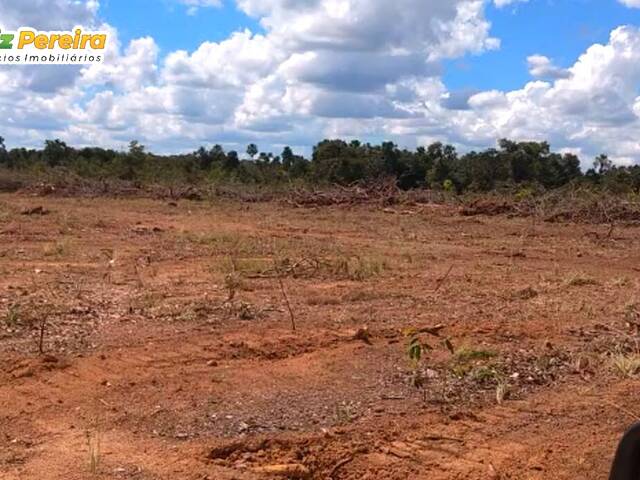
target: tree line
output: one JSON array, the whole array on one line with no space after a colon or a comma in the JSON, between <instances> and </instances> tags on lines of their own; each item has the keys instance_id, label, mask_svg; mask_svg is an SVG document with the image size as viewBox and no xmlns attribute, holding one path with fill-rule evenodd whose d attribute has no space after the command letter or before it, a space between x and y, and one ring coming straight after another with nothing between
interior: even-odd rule
<instances>
[{"instance_id":1,"label":"tree line","mask_svg":"<svg viewBox=\"0 0 640 480\"><path fill-rule=\"evenodd\" d=\"M585 173L581 170L579 158L575 154L553 152L547 142L519 142L501 139L496 147L460 154L453 146L438 142L414 150L402 149L390 141L375 145L358 141L324 140L315 145L310 160L294 153L290 147L284 147L279 155L260 151L257 145L249 144L243 156L234 150L227 151L219 144L207 149L203 146L191 153L176 155L155 155L137 141L131 141L126 152L96 147L74 148L59 139L45 141L42 149L6 148L4 139L0 136L0 168L45 173L50 170L69 171L81 177L105 180L114 178L140 183L151 182L192 184L227 181L263 185L282 184L294 182L320 186L328 184L350 185L356 182L367 182L382 178L395 178L401 189L429 188L461 193L469 191L483 192L520 186L535 186L551 189L578 182L586 182L619 192L640 192L640 166L615 166L606 155L599 155Z\"/></svg>"}]
</instances>

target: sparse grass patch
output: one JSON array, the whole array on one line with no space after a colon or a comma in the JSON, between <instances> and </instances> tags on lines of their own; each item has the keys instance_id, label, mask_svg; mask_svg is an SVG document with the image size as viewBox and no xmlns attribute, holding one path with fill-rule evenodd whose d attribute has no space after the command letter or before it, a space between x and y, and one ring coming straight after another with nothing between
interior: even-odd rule
<instances>
[{"instance_id":1,"label":"sparse grass patch","mask_svg":"<svg viewBox=\"0 0 640 480\"><path fill-rule=\"evenodd\" d=\"M254 307L250 304L245 302L241 302L237 307L236 314L240 320L251 320L255 319L258 315L258 313Z\"/></svg>"},{"instance_id":2,"label":"sparse grass patch","mask_svg":"<svg viewBox=\"0 0 640 480\"><path fill-rule=\"evenodd\" d=\"M485 384L491 382L495 382L496 379L500 377L499 370L499 364L495 362L489 362L497 357L498 353L492 350L476 348L467 346L463 346L455 349L449 369L454 376L461 379L467 377L474 383Z\"/></svg>"},{"instance_id":3,"label":"sparse grass patch","mask_svg":"<svg viewBox=\"0 0 640 480\"><path fill-rule=\"evenodd\" d=\"M339 403L336 407L336 422L339 424L347 424L352 422L357 419L358 415L359 405L354 402L350 401L348 402L344 401Z\"/></svg>"},{"instance_id":4,"label":"sparse grass patch","mask_svg":"<svg viewBox=\"0 0 640 480\"><path fill-rule=\"evenodd\" d=\"M457 362L462 363L468 363L474 361L486 360L494 358L498 355L496 351L485 349L477 349L469 347L461 347L455 351L454 356Z\"/></svg>"},{"instance_id":5,"label":"sparse grass patch","mask_svg":"<svg viewBox=\"0 0 640 480\"><path fill-rule=\"evenodd\" d=\"M342 251L340 245L331 240L296 235L283 237L269 234L251 234L240 231L202 232L192 232L186 231L178 239L209 248L211 255L233 255L237 257L266 257L270 258L301 257L326 256Z\"/></svg>"},{"instance_id":6,"label":"sparse grass patch","mask_svg":"<svg viewBox=\"0 0 640 480\"><path fill-rule=\"evenodd\" d=\"M517 291L513 293L512 298L516 299L525 300L529 300L534 298L538 296L539 294L537 290L536 290L532 287L528 287Z\"/></svg>"},{"instance_id":7,"label":"sparse grass patch","mask_svg":"<svg viewBox=\"0 0 640 480\"><path fill-rule=\"evenodd\" d=\"M615 355L611 358L611 364L615 371L625 377L634 377L640 373L640 354L635 353L625 354L620 353Z\"/></svg>"},{"instance_id":8,"label":"sparse grass patch","mask_svg":"<svg viewBox=\"0 0 640 480\"><path fill-rule=\"evenodd\" d=\"M101 436L99 432L86 431L85 434L89 458L89 469L90 473L94 475L97 474L100 465L101 459Z\"/></svg>"},{"instance_id":9,"label":"sparse grass patch","mask_svg":"<svg viewBox=\"0 0 640 480\"><path fill-rule=\"evenodd\" d=\"M299 260L293 261L287 258L279 262L279 271L297 278L329 277L354 281L363 281L380 275L388 267L385 261L375 257L368 257L341 255L336 257L320 257L304 258Z\"/></svg>"},{"instance_id":10,"label":"sparse grass patch","mask_svg":"<svg viewBox=\"0 0 640 480\"><path fill-rule=\"evenodd\" d=\"M538 371L543 372L548 372L553 370L560 364L561 360L555 355L550 353L546 353L539 356L535 358L535 365Z\"/></svg>"},{"instance_id":11,"label":"sparse grass patch","mask_svg":"<svg viewBox=\"0 0 640 480\"><path fill-rule=\"evenodd\" d=\"M188 241L201 245L211 247L214 254L227 254L232 253L238 255L247 255L263 253L264 254L268 252L272 245L265 245L264 239L243 235L237 232L201 233L193 233L189 232L184 235Z\"/></svg>"},{"instance_id":12,"label":"sparse grass patch","mask_svg":"<svg viewBox=\"0 0 640 480\"><path fill-rule=\"evenodd\" d=\"M9 207L4 203L0 203L0 222L7 222L11 217L11 211Z\"/></svg>"},{"instance_id":13,"label":"sparse grass patch","mask_svg":"<svg viewBox=\"0 0 640 480\"><path fill-rule=\"evenodd\" d=\"M143 313L148 311L161 304L164 297L163 295L157 292L145 291L139 295L131 297L129 303L129 312L131 313L138 312Z\"/></svg>"},{"instance_id":14,"label":"sparse grass patch","mask_svg":"<svg viewBox=\"0 0 640 480\"><path fill-rule=\"evenodd\" d=\"M246 277L264 275L271 271L273 263L269 258L245 257L228 257L222 261L220 268L223 273L228 274L233 272Z\"/></svg>"},{"instance_id":15,"label":"sparse grass patch","mask_svg":"<svg viewBox=\"0 0 640 480\"><path fill-rule=\"evenodd\" d=\"M317 294L312 294L307 297L307 305L314 306L338 305L341 303L339 298L334 297L329 295Z\"/></svg>"},{"instance_id":16,"label":"sparse grass patch","mask_svg":"<svg viewBox=\"0 0 640 480\"><path fill-rule=\"evenodd\" d=\"M592 286L599 285L599 282L595 279L587 275L582 273L578 273L574 272L567 277L565 281L565 285L573 287Z\"/></svg>"},{"instance_id":17,"label":"sparse grass patch","mask_svg":"<svg viewBox=\"0 0 640 480\"><path fill-rule=\"evenodd\" d=\"M245 286L244 281L238 272L231 272L224 276L224 287L228 293L227 301L232 301L235 297L238 291L244 290Z\"/></svg>"},{"instance_id":18,"label":"sparse grass patch","mask_svg":"<svg viewBox=\"0 0 640 480\"><path fill-rule=\"evenodd\" d=\"M254 257L230 256L220 262L214 263L210 269L212 273L219 271L226 274L234 272L246 278L276 278L280 275L283 279L287 277L300 278L331 278L355 281L363 281L380 275L389 268L386 262L376 257L348 256L343 255L336 257L320 257L314 256L297 258L281 257Z\"/></svg>"},{"instance_id":19,"label":"sparse grass patch","mask_svg":"<svg viewBox=\"0 0 640 480\"><path fill-rule=\"evenodd\" d=\"M59 232L62 234L68 234L79 229L81 227L81 223L80 219L76 216L72 214L68 213L64 213L59 216Z\"/></svg>"},{"instance_id":20,"label":"sparse grass patch","mask_svg":"<svg viewBox=\"0 0 640 480\"><path fill-rule=\"evenodd\" d=\"M504 375L503 368L498 364L494 363L490 363L483 365L467 363L454 363L450 369L451 373L458 379L466 379L472 383L483 386L494 385L504 380Z\"/></svg>"},{"instance_id":21,"label":"sparse grass patch","mask_svg":"<svg viewBox=\"0 0 640 480\"><path fill-rule=\"evenodd\" d=\"M101 229L105 229L109 227L109 226L105 220L101 218L99 219L92 224L93 228Z\"/></svg>"},{"instance_id":22,"label":"sparse grass patch","mask_svg":"<svg viewBox=\"0 0 640 480\"><path fill-rule=\"evenodd\" d=\"M369 291L358 289L347 291L342 297L342 301L351 303L354 302L365 302L381 298L382 294L371 291Z\"/></svg>"},{"instance_id":23,"label":"sparse grass patch","mask_svg":"<svg viewBox=\"0 0 640 480\"><path fill-rule=\"evenodd\" d=\"M619 277L614 279L609 284L613 287L619 288L631 286L632 282L631 281L628 277L624 276L623 277Z\"/></svg>"},{"instance_id":24,"label":"sparse grass patch","mask_svg":"<svg viewBox=\"0 0 640 480\"><path fill-rule=\"evenodd\" d=\"M490 366L479 366L479 367L471 369L469 373L470 378L475 382L480 383L485 383L492 382L498 379L500 375L496 369Z\"/></svg>"},{"instance_id":25,"label":"sparse grass patch","mask_svg":"<svg viewBox=\"0 0 640 480\"><path fill-rule=\"evenodd\" d=\"M70 250L69 243L68 239L63 239L47 245L43 248L43 252L44 256L49 257L63 257L68 255Z\"/></svg>"},{"instance_id":26,"label":"sparse grass patch","mask_svg":"<svg viewBox=\"0 0 640 480\"><path fill-rule=\"evenodd\" d=\"M4 319L6 327L14 327L18 325L20 321L19 309L17 305L10 305L5 315L5 319Z\"/></svg>"},{"instance_id":27,"label":"sparse grass patch","mask_svg":"<svg viewBox=\"0 0 640 480\"><path fill-rule=\"evenodd\" d=\"M625 321L629 324L635 325L637 326L640 321L640 305L636 302L630 302L625 305L624 311L624 315Z\"/></svg>"},{"instance_id":28,"label":"sparse grass patch","mask_svg":"<svg viewBox=\"0 0 640 480\"><path fill-rule=\"evenodd\" d=\"M498 380L496 388L496 401L498 405L502 405L502 404L509 396L510 391L509 386L504 380Z\"/></svg>"},{"instance_id":29,"label":"sparse grass patch","mask_svg":"<svg viewBox=\"0 0 640 480\"><path fill-rule=\"evenodd\" d=\"M355 257L341 257L335 260L333 264L333 273L338 276L354 281L363 281L373 277L379 276L388 267L385 261L377 258L370 258L357 256Z\"/></svg>"},{"instance_id":30,"label":"sparse grass patch","mask_svg":"<svg viewBox=\"0 0 640 480\"><path fill-rule=\"evenodd\" d=\"M257 319L263 316L263 311L251 304L247 302L240 301L238 302L229 302L224 306L224 310L227 315L238 318L240 320L248 321Z\"/></svg>"},{"instance_id":31,"label":"sparse grass patch","mask_svg":"<svg viewBox=\"0 0 640 480\"><path fill-rule=\"evenodd\" d=\"M412 254L408 252L404 252L401 256L404 261L408 264L413 264L414 262L414 258Z\"/></svg>"}]
</instances>

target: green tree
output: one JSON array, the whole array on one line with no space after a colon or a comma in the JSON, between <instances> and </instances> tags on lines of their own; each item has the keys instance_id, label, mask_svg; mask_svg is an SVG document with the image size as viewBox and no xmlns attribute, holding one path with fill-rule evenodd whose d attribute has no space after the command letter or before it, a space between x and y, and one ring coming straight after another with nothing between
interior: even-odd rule
<instances>
[{"instance_id":1,"label":"green tree","mask_svg":"<svg viewBox=\"0 0 640 480\"><path fill-rule=\"evenodd\" d=\"M348 184L374 176L375 167L376 163L374 158L368 154L364 147L357 147L353 144L349 145L344 140L324 140L314 147L312 163L313 176L319 181L327 181L333 183L344 184Z\"/></svg>"},{"instance_id":2,"label":"green tree","mask_svg":"<svg viewBox=\"0 0 640 480\"><path fill-rule=\"evenodd\" d=\"M226 154L222 146L216 143L212 148L210 152L211 161L213 166L222 166L226 159Z\"/></svg>"},{"instance_id":3,"label":"green tree","mask_svg":"<svg viewBox=\"0 0 640 480\"><path fill-rule=\"evenodd\" d=\"M223 164L223 168L226 170L233 170L237 169L240 165L239 157L237 152L232 150L228 152L226 156Z\"/></svg>"},{"instance_id":4,"label":"green tree","mask_svg":"<svg viewBox=\"0 0 640 480\"><path fill-rule=\"evenodd\" d=\"M294 155L292 150L289 146L285 146L282 152L281 156L282 160L282 164L285 170L289 171L293 163L294 159Z\"/></svg>"},{"instance_id":5,"label":"green tree","mask_svg":"<svg viewBox=\"0 0 640 480\"><path fill-rule=\"evenodd\" d=\"M5 139L1 136L0 137L0 165L7 165L9 162L9 156L6 147L5 143Z\"/></svg>"},{"instance_id":6,"label":"green tree","mask_svg":"<svg viewBox=\"0 0 640 480\"><path fill-rule=\"evenodd\" d=\"M495 188L498 183L507 181L510 177L508 165L496 149L488 149L481 152L471 152L463 156L460 160L455 172L459 190L470 189L474 191L488 191Z\"/></svg>"},{"instance_id":7,"label":"green tree","mask_svg":"<svg viewBox=\"0 0 640 480\"><path fill-rule=\"evenodd\" d=\"M250 157L253 160L256 155L257 155L259 150L258 149L257 145L253 143L252 143L247 146L246 154L247 153Z\"/></svg>"},{"instance_id":8,"label":"green tree","mask_svg":"<svg viewBox=\"0 0 640 480\"><path fill-rule=\"evenodd\" d=\"M427 146L426 155L428 158L428 162L431 166L427 174L428 183L433 187L440 188L445 180L449 179L453 181L454 174L458 161L457 153L454 147L450 145L443 145L440 141Z\"/></svg>"},{"instance_id":9,"label":"green tree","mask_svg":"<svg viewBox=\"0 0 640 480\"><path fill-rule=\"evenodd\" d=\"M125 159L126 165L121 178L127 180L133 180L139 178L142 173L147 155L145 147L137 140L133 140L129 142L128 152Z\"/></svg>"},{"instance_id":10,"label":"green tree","mask_svg":"<svg viewBox=\"0 0 640 480\"><path fill-rule=\"evenodd\" d=\"M606 154L601 154L595 158L594 163L594 167L598 174L602 175L608 172L613 167L613 163Z\"/></svg>"},{"instance_id":11,"label":"green tree","mask_svg":"<svg viewBox=\"0 0 640 480\"><path fill-rule=\"evenodd\" d=\"M209 152L203 145L194 154L196 158L199 165L200 169L205 170L210 170L212 163L212 158Z\"/></svg>"},{"instance_id":12,"label":"green tree","mask_svg":"<svg viewBox=\"0 0 640 480\"><path fill-rule=\"evenodd\" d=\"M70 149L66 144L66 143L58 139L53 140L45 140L45 147L43 151L43 158L47 165L53 167L61 165L69 155Z\"/></svg>"},{"instance_id":13,"label":"green tree","mask_svg":"<svg viewBox=\"0 0 640 480\"><path fill-rule=\"evenodd\" d=\"M273 158L273 153L261 152L259 155L259 163L263 165L267 165L270 164Z\"/></svg>"}]
</instances>

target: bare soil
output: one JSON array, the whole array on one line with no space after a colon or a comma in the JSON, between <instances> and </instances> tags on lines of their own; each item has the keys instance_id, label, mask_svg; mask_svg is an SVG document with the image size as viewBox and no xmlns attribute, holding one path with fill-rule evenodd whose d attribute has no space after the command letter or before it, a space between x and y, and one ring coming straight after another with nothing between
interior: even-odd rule
<instances>
[{"instance_id":1,"label":"bare soil","mask_svg":"<svg viewBox=\"0 0 640 480\"><path fill-rule=\"evenodd\" d=\"M638 323L640 319L640 228L536 222L535 218L467 217L447 206L384 207L372 205L295 208L278 203L202 202L141 199L83 199L0 194L0 479L229 479L298 478L321 479L606 479L615 446L624 429L638 418ZM428 338L434 348L417 368L408 357L406 330L442 327L441 338ZM298 328L292 332L290 315L280 279ZM422 389L411 385L416 371L424 380ZM442 344L445 337L454 345L453 355Z\"/></svg>"}]
</instances>

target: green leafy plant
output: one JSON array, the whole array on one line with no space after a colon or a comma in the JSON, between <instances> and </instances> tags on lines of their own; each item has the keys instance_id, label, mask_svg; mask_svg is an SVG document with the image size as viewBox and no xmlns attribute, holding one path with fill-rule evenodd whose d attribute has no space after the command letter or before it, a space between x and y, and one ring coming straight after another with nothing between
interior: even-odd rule
<instances>
[{"instance_id":1,"label":"green leafy plant","mask_svg":"<svg viewBox=\"0 0 640 480\"><path fill-rule=\"evenodd\" d=\"M407 339L407 354L411 367L411 373L410 382L413 387L422 390L423 396L423 400L426 404L427 393L426 386L428 378L427 359L429 354L434 350L434 346L426 340L432 338L440 340L443 347L447 349L452 355L455 351L453 345L449 339L441 337L440 332L444 326L439 326L434 328L426 328L418 329L412 328L408 329L404 332Z\"/></svg>"},{"instance_id":2,"label":"green leafy plant","mask_svg":"<svg viewBox=\"0 0 640 480\"><path fill-rule=\"evenodd\" d=\"M524 187L522 188L516 192L515 197L517 201L522 201L530 199L534 196L534 192L533 188L529 187Z\"/></svg>"}]
</instances>

